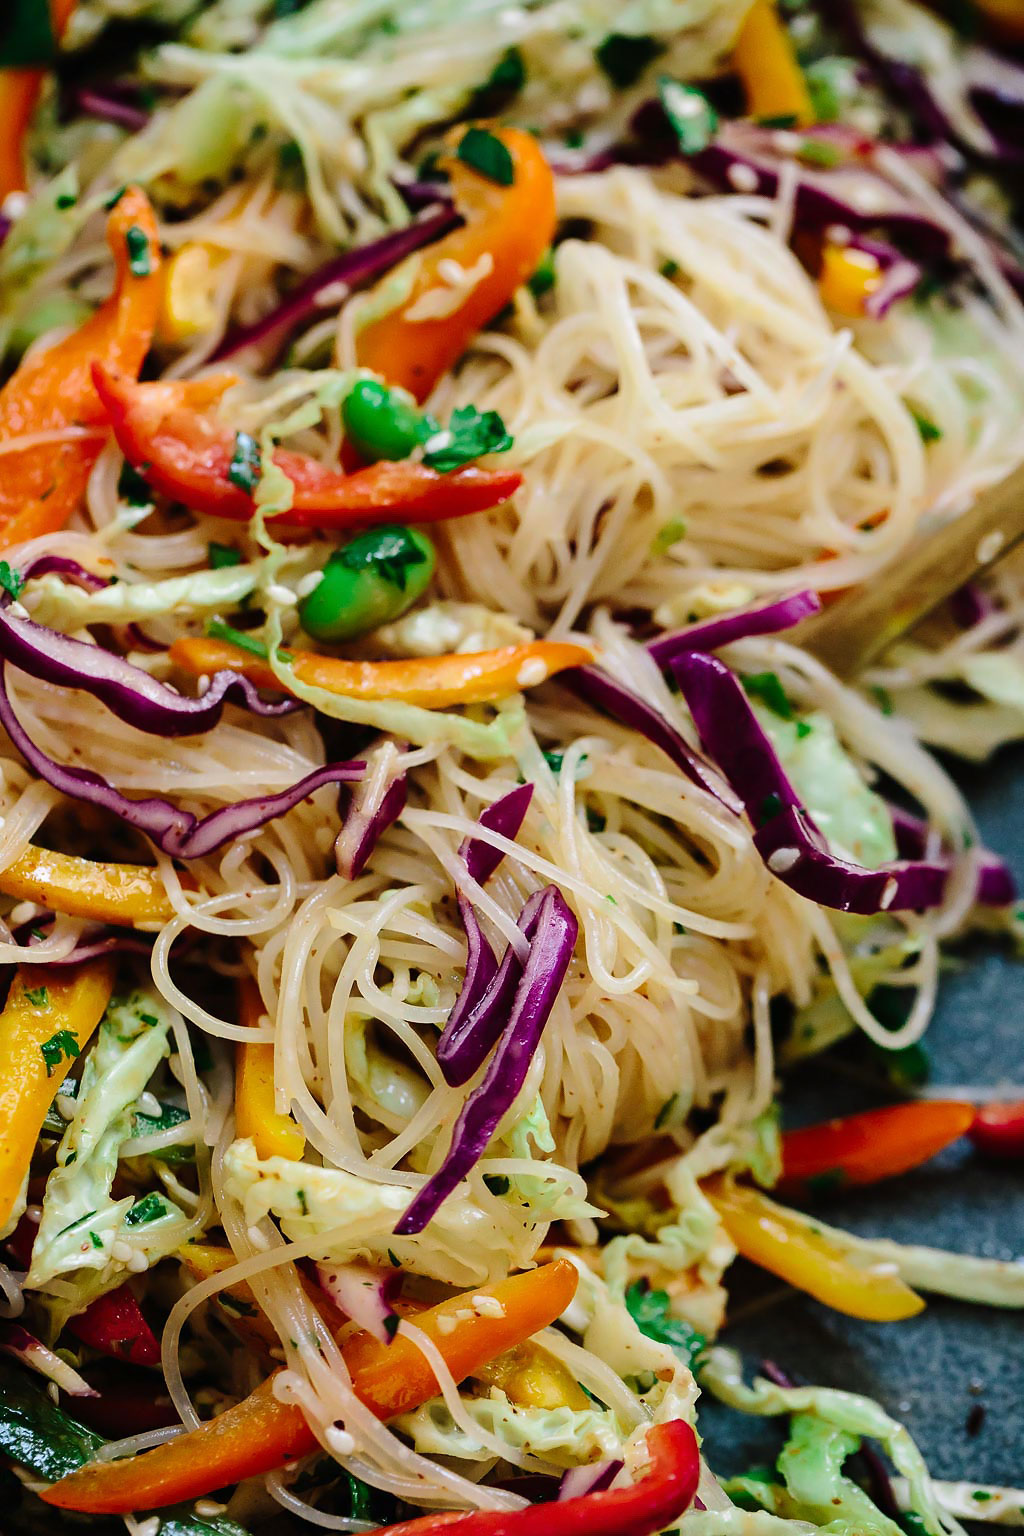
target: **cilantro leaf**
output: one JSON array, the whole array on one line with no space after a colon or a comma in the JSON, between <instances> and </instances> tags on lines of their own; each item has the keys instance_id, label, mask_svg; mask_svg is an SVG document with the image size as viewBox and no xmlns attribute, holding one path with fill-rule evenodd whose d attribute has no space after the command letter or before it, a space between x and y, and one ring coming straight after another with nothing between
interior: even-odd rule
<instances>
[{"instance_id":1,"label":"cilantro leaf","mask_svg":"<svg viewBox=\"0 0 1024 1536\"><path fill-rule=\"evenodd\" d=\"M743 687L748 696L758 699L777 715L788 721L794 718L793 707L777 674L771 671L747 675L741 678Z\"/></svg>"},{"instance_id":2,"label":"cilantro leaf","mask_svg":"<svg viewBox=\"0 0 1024 1536\"><path fill-rule=\"evenodd\" d=\"M149 240L144 230L134 224L126 230L125 241L129 259L129 268L133 276L142 278L151 275L151 265Z\"/></svg>"},{"instance_id":3,"label":"cilantro leaf","mask_svg":"<svg viewBox=\"0 0 1024 1536\"><path fill-rule=\"evenodd\" d=\"M509 433L501 416L495 411L479 412L475 406L465 406L454 411L447 429L442 429L427 439L424 451L424 464L443 473L455 470L485 454L507 451L513 444L514 439Z\"/></svg>"},{"instance_id":4,"label":"cilantro leaf","mask_svg":"<svg viewBox=\"0 0 1024 1536\"><path fill-rule=\"evenodd\" d=\"M41 1043L40 1050L47 1069L47 1077L51 1077L63 1060L73 1060L81 1054L80 1046L74 1034L66 1029L57 1032L46 1041Z\"/></svg>"},{"instance_id":5,"label":"cilantro leaf","mask_svg":"<svg viewBox=\"0 0 1024 1536\"><path fill-rule=\"evenodd\" d=\"M397 525L392 528L379 528L357 538L331 556L329 564L341 566L354 572L368 571L402 591L406 589L409 568L426 562L429 558L426 550L414 540L407 528Z\"/></svg>"},{"instance_id":6,"label":"cilantro leaf","mask_svg":"<svg viewBox=\"0 0 1024 1536\"><path fill-rule=\"evenodd\" d=\"M7 561L0 561L0 586L11 598L17 600L24 586L24 579L18 571L10 566Z\"/></svg>"},{"instance_id":7,"label":"cilantro leaf","mask_svg":"<svg viewBox=\"0 0 1024 1536\"><path fill-rule=\"evenodd\" d=\"M683 154L692 155L706 148L713 138L718 125L717 113L700 90L663 75L658 82L659 99Z\"/></svg>"},{"instance_id":8,"label":"cilantro leaf","mask_svg":"<svg viewBox=\"0 0 1024 1536\"><path fill-rule=\"evenodd\" d=\"M208 561L210 568L216 570L235 566L241 563L242 559L241 552L233 546L211 541L208 545Z\"/></svg>"},{"instance_id":9,"label":"cilantro leaf","mask_svg":"<svg viewBox=\"0 0 1024 1536\"><path fill-rule=\"evenodd\" d=\"M624 89L636 83L650 63L664 51L662 45L652 37L644 35L635 35L611 32L595 51L596 61L614 86Z\"/></svg>"},{"instance_id":10,"label":"cilantro leaf","mask_svg":"<svg viewBox=\"0 0 1024 1536\"><path fill-rule=\"evenodd\" d=\"M911 406L908 408L917 428L922 441L926 444L940 440L943 435L942 430L929 418L928 418Z\"/></svg>"},{"instance_id":11,"label":"cilantro leaf","mask_svg":"<svg viewBox=\"0 0 1024 1536\"><path fill-rule=\"evenodd\" d=\"M34 1007L44 1007L48 1006L49 1000L48 988L44 985L37 988L25 988L24 995L27 1001Z\"/></svg>"},{"instance_id":12,"label":"cilantro leaf","mask_svg":"<svg viewBox=\"0 0 1024 1536\"><path fill-rule=\"evenodd\" d=\"M151 490L143 476L133 465L126 461L123 465L118 479L117 492L119 499L134 507L152 506L153 498Z\"/></svg>"},{"instance_id":13,"label":"cilantro leaf","mask_svg":"<svg viewBox=\"0 0 1024 1536\"><path fill-rule=\"evenodd\" d=\"M251 495L255 492L262 475L261 452L257 440L249 434L239 430L235 436L234 448L228 471L228 480L235 486Z\"/></svg>"},{"instance_id":14,"label":"cilantro leaf","mask_svg":"<svg viewBox=\"0 0 1024 1536\"><path fill-rule=\"evenodd\" d=\"M511 154L505 144L491 132L483 128L471 127L463 136L457 148L457 158L491 181L502 186L511 186L515 178L515 170Z\"/></svg>"},{"instance_id":15,"label":"cilantro leaf","mask_svg":"<svg viewBox=\"0 0 1024 1536\"><path fill-rule=\"evenodd\" d=\"M654 1341L668 1345L694 1370L706 1345L705 1337L683 1320L672 1315L670 1311L670 1299L666 1291L651 1290L645 1280L639 1280L628 1288L625 1298L626 1307L641 1332Z\"/></svg>"},{"instance_id":16,"label":"cilantro leaf","mask_svg":"<svg viewBox=\"0 0 1024 1536\"><path fill-rule=\"evenodd\" d=\"M151 1191L132 1206L126 1214L125 1219L126 1224L130 1226L142 1225L163 1217L167 1212L166 1204L162 1196L155 1191Z\"/></svg>"}]
</instances>

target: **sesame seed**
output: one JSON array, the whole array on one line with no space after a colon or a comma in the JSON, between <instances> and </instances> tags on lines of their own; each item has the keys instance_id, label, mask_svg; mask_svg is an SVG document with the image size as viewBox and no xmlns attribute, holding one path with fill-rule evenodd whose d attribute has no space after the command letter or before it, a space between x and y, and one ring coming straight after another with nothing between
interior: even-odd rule
<instances>
[{"instance_id":1,"label":"sesame seed","mask_svg":"<svg viewBox=\"0 0 1024 1536\"><path fill-rule=\"evenodd\" d=\"M767 860L768 867L774 874L783 874L792 869L800 861L800 854L798 849L790 847L776 849Z\"/></svg>"}]
</instances>

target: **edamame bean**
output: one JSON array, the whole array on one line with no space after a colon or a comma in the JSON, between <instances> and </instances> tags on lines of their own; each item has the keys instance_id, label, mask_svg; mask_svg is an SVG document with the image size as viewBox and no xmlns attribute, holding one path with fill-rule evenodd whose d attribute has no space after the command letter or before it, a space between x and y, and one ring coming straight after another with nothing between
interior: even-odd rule
<instances>
[{"instance_id":1,"label":"edamame bean","mask_svg":"<svg viewBox=\"0 0 1024 1536\"><path fill-rule=\"evenodd\" d=\"M401 526L388 526L366 531L332 554L316 587L300 602L298 612L303 628L314 638L330 642L351 639L400 616L423 594L432 579L435 563L435 549L430 539L418 529Z\"/></svg>"},{"instance_id":2,"label":"edamame bean","mask_svg":"<svg viewBox=\"0 0 1024 1536\"><path fill-rule=\"evenodd\" d=\"M400 389L392 389L373 379L361 379L343 400L342 415L346 435L364 458L370 461L405 459L436 429L436 424L418 410L412 397Z\"/></svg>"}]
</instances>

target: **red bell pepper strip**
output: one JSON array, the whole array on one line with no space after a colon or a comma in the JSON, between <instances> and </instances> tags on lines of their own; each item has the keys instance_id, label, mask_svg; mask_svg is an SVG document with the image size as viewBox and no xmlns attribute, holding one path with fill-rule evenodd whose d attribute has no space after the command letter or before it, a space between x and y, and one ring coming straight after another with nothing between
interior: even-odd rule
<instances>
[{"instance_id":1,"label":"red bell pepper strip","mask_svg":"<svg viewBox=\"0 0 1024 1536\"><path fill-rule=\"evenodd\" d=\"M890 1106L784 1133L782 1137L782 1173L779 1188L788 1192L873 1183L902 1173L922 1163L967 1132L975 1121L975 1107L959 1101L921 1101Z\"/></svg>"},{"instance_id":2,"label":"red bell pepper strip","mask_svg":"<svg viewBox=\"0 0 1024 1536\"><path fill-rule=\"evenodd\" d=\"M142 1454L121 1460L91 1463L40 1492L40 1498L57 1507L95 1513L124 1513L174 1504L277 1468L316 1449L318 1443L299 1407L276 1399L272 1375L243 1401L197 1429ZM463 1380L488 1361L523 1342L558 1317L572 1300L579 1277L575 1266L565 1259L452 1298L416 1315L415 1323L436 1344L456 1381ZM379 1419L388 1420L425 1402L438 1393L437 1382L429 1363L414 1343L400 1334L386 1345L365 1331L342 1340L341 1348L357 1396ZM472 1302L482 1295L500 1302L501 1316L478 1311Z\"/></svg>"},{"instance_id":3,"label":"red bell pepper strip","mask_svg":"<svg viewBox=\"0 0 1024 1536\"><path fill-rule=\"evenodd\" d=\"M137 374L148 351L158 314L162 281L160 274L161 257L155 215L143 191L129 186L110 213L107 232L116 272L114 292L83 325L59 342L26 358L0 391L0 446L42 434L44 440L6 449L0 459L0 549L64 527L81 500L93 466L103 446L104 413L93 384L92 366L96 359L125 373ZM92 426L97 432L75 436L77 429Z\"/></svg>"},{"instance_id":4,"label":"red bell pepper strip","mask_svg":"<svg viewBox=\"0 0 1024 1536\"><path fill-rule=\"evenodd\" d=\"M233 467L241 438L218 420L175 403L170 385L139 384L98 363L94 371L95 383L121 451L154 490L199 512L236 520L249 520L257 509L253 493L259 478L258 466L251 472L252 485ZM274 527L340 529L399 521L407 523L431 522L481 511L506 501L522 482L518 473L467 468L444 475L419 463L382 461L350 474L299 453L277 448L272 458L295 487L292 508L268 519Z\"/></svg>"},{"instance_id":5,"label":"red bell pepper strip","mask_svg":"<svg viewBox=\"0 0 1024 1536\"><path fill-rule=\"evenodd\" d=\"M1024 1158L1024 1100L1010 1103L993 1103L979 1109L969 1134L971 1140L979 1151L989 1157L1001 1159L1015 1159Z\"/></svg>"},{"instance_id":6,"label":"red bell pepper strip","mask_svg":"<svg viewBox=\"0 0 1024 1536\"><path fill-rule=\"evenodd\" d=\"M647 1432L647 1446L652 1465L646 1475L628 1487L596 1492L562 1502L546 1502L515 1511L443 1512L384 1528L379 1536L432 1536L443 1531L459 1536L647 1536L660 1531L688 1509L696 1493L700 1471L700 1457L695 1435L688 1423L678 1420L651 1427Z\"/></svg>"},{"instance_id":7,"label":"red bell pepper strip","mask_svg":"<svg viewBox=\"0 0 1024 1536\"><path fill-rule=\"evenodd\" d=\"M68 1328L80 1341L105 1354L136 1365L153 1366L160 1364L160 1346L129 1286L125 1284L97 1298L80 1314L69 1321Z\"/></svg>"}]
</instances>

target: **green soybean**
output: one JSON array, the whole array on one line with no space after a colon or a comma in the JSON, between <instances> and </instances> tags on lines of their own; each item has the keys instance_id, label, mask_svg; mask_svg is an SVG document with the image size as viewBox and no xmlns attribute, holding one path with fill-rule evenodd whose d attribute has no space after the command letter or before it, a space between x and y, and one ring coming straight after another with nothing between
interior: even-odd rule
<instances>
[{"instance_id":1,"label":"green soybean","mask_svg":"<svg viewBox=\"0 0 1024 1536\"><path fill-rule=\"evenodd\" d=\"M400 616L423 594L432 579L435 563L435 549L429 538L418 529L401 526L388 526L366 531L332 554L316 587L300 602L298 612L303 628L314 638L330 642L351 639Z\"/></svg>"},{"instance_id":2,"label":"green soybean","mask_svg":"<svg viewBox=\"0 0 1024 1536\"><path fill-rule=\"evenodd\" d=\"M436 428L436 423L419 411L410 395L400 389L390 389L374 379L365 379L358 381L343 401L342 414L346 435L364 458L370 461L406 459Z\"/></svg>"}]
</instances>

